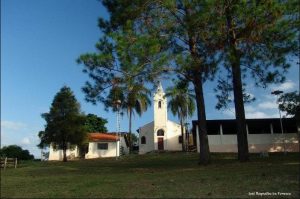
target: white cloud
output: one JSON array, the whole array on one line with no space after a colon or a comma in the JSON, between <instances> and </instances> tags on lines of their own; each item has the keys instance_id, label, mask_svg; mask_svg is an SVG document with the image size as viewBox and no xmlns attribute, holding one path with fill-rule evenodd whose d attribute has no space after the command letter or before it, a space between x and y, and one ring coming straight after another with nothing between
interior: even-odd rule
<instances>
[{"instance_id":1,"label":"white cloud","mask_svg":"<svg viewBox=\"0 0 300 199\"><path fill-rule=\"evenodd\" d=\"M293 81L289 80L284 83L278 86L274 87L273 86L273 90L275 90L288 91L294 89L296 85Z\"/></svg>"},{"instance_id":2,"label":"white cloud","mask_svg":"<svg viewBox=\"0 0 300 199\"><path fill-rule=\"evenodd\" d=\"M278 104L274 101L275 102L269 101L265 101L267 102L263 102L258 104L258 108L263 109L278 109Z\"/></svg>"},{"instance_id":3,"label":"white cloud","mask_svg":"<svg viewBox=\"0 0 300 199\"><path fill-rule=\"evenodd\" d=\"M277 114L278 109L278 105L274 102L269 101L260 103L256 106L245 106L245 110L246 118L275 118L279 117L278 112Z\"/></svg>"},{"instance_id":4,"label":"white cloud","mask_svg":"<svg viewBox=\"0 0 300 199\"><path fill-rule=\"evenodd\" d=\"M278 113L277 115L273 114L268 114L264 112L259 111L255 111L253 112L246 112L246 118L271 118L278 117Z\"/></svg>"},{"instance_id":5,"label":"white cloud","mask_svg":"<svg viewBox=\"0 0 300 199\"><path fill-rule=\"evenodd\" d=\"M25 124L20 122L8 121L1 121L1 128L9 130L18 130L26 128L28 126Z\"/></svg>"},{"instance_id":6,"label":"white cloud","mask_svg":"<svg viewBox=\"0 0 300 199\"><path fill-rule=\"evenodd\" d=\"M256 109L252 106L249 105L244 107L245 108L245 112L254 112Z\"/></svg>"},{"instance_id":7,"label":"white cloud","mask_svg":"<svg viewBox=\"0 0 300 199\"><path fill-rule=\"evenodd\" d=\"M24 137L21 141L21 144L27 145L31 144L31 142L29 138L28 137Z\"/></svg>"}]
</instances>

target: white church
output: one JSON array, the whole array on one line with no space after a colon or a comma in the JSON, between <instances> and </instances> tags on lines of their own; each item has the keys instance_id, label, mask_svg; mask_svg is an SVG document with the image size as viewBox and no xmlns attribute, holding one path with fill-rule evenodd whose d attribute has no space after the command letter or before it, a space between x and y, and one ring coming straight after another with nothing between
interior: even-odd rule
<instances>
[{"instance_id":1,"label":"white church","mask_svg":"<svg viewBox=\"0 0 300 199\"><path fill-rule=\"evenodd\" d=\"M151 151L163 151L161 150L170 151L179 151L182 149L182 145L181 128L180 124L178 124L172 121L168 120L167 111L168 113L167 106L167 99L161 84L160 82L159 84L153 98L154 102L153 101L154 113L154 121L150 122L151 123L146 124L138 129L139 137L139 154L144 154Z\"/></svg>"},{"instance_id":2,"label":"white church","mask_svg":"<svg viewBox=\"0 0 300 199\"><path fill-rule=\"evenodd\" d=\"M280 118L257 118L255 119L246 119L247 132L249 152L253 153L270 152L299 152L299 141L297 131L296 118L282 118L282 129L280 129ZM138 129L139 137L139 154L144 154L153 151L181 151L182 147L181 126L178 124L169 120L167 116L167 99L160 82L153 98L154 114L154 120ZM210 152L228 152L237 153L238 149L237 148L236 124L234 119L225 119L221 120L207 120L207 127ZM194 140L189 141L189 145L194 146L197 152L200 153L199 138L199 134L197 126L198 121L193 121L192 135L188 136Z\"/></svg>"}]
</instances>

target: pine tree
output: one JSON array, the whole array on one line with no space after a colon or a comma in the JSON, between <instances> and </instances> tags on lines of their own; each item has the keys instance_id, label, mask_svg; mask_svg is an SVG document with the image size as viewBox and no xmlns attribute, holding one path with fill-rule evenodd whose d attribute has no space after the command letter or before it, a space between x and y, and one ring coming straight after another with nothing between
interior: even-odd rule
<instances>
[{"instance_id":1,"label":"pine tree","mask_svg":"<svg viewBox=\"0 0 300 199\"><path fill-rule=\"evenodd\" d=\"M293 0L283 1L274 1L272 0L258 1L221 0L216 6L215 19L220 25L215 28L220 30L220 41L224 40L220 44L225 47L223 49L224 54L223 59L225 67L231 72L232 87L223 87L221 89L232 88L234 95L234 101L237 126L238 152L238 159L241 161L248 161L249 157L245 118L243 84L247 76L253 78L257 86L265 87L269 84L283 82L285 78L285 73L290 66L287 56L295 56L298 45L297 37L299 33L297 26L299 26L299 20L297 8L297 2ZM221 102L221 106L226 104L226 100Z\"/></svg>"},{"instance_id":2,"label":"pine tree","mask_svg":"<svg viewBox=\"0 0 300 199\"><path fill-rule=\"evenodd\" d=\"M53 101L51 105L49 113L43 113L42 116L46 121L45 130L39 132L39 136L41 140L39 147L43 147L51 144L54 148L63 149L63 161L66 162L67 161L66 150L72 145L77 145L82 143L86 138L86 131L84 123L85 121L85 116L81 113L80 109L80 105L77 101L73 93L69 87L64 86L60 90L55 96Z\"/></svg>"},{"instance_id":3,"label":"pine tree","mask_svg":"<svg viewBox=\"0 0 300 199\"><path fill-rule=\"evenodd\" d=\"M213 77L218 61L216 54L218 49L217 43L214 39L214 34L219 33L210 28L210 24L214 21L213 16L211 16L213 1L153 1L149 2L139 1L122 1L118 0L108 1L104 0L103 3L108 10L111 16L109 21L100 20L100 25L104 27L106 31L115 31L125 28L127 23L134 24L134 28L141 37L145 35L155 41L162 44L159 51L151 52L151 55L158 54L154 57L164 58L159 66L155 60L151 60L151 69L156 71L158 65L160 74L166 73L170 77L171 74L175 74L186 80L193 85L196 98L200 144L200 164L208 164L210 159L206 123L206 116L203 89L203 85L206 80Z\"/></svg>"}]
</instances>

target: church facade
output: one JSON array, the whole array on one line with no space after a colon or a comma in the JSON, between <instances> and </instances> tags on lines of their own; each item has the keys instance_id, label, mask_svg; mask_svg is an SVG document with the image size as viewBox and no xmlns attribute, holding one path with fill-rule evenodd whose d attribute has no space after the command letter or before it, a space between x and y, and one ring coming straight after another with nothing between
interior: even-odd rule
<instances>
[{"instance_id":1,"label":"church facade","mask_svg":"<svg viewBox=\"0 0 300 199\"><path fill-rule=\"evenodd\" d=\"M167 112L167 99L161 84L160 82L153 97L154 115L154 121L151 122L143 126L138 129L139 137L139 154L144 154L148 152L155 151L181 151L182 147L181 126L173 121L168 120Z\"/></svg>"}]
</instances>

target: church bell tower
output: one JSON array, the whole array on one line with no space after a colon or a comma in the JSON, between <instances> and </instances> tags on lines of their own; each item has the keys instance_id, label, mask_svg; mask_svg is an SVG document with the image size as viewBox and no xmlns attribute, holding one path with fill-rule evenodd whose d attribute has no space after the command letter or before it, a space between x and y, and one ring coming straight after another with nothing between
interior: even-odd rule
<instances>
[{"instance_id":1,"label":"church bell tower","mask_svg":"<svg viewBox=\"0 0 300 199\"><path fill-rule=\"evenodd\" d=\"M167 99L165 96L165 94L160 81L159 81L156 92L154 95L154 128L155 132L159 129L166 129L167 123Z\"/></svg>"}]
</instances>

